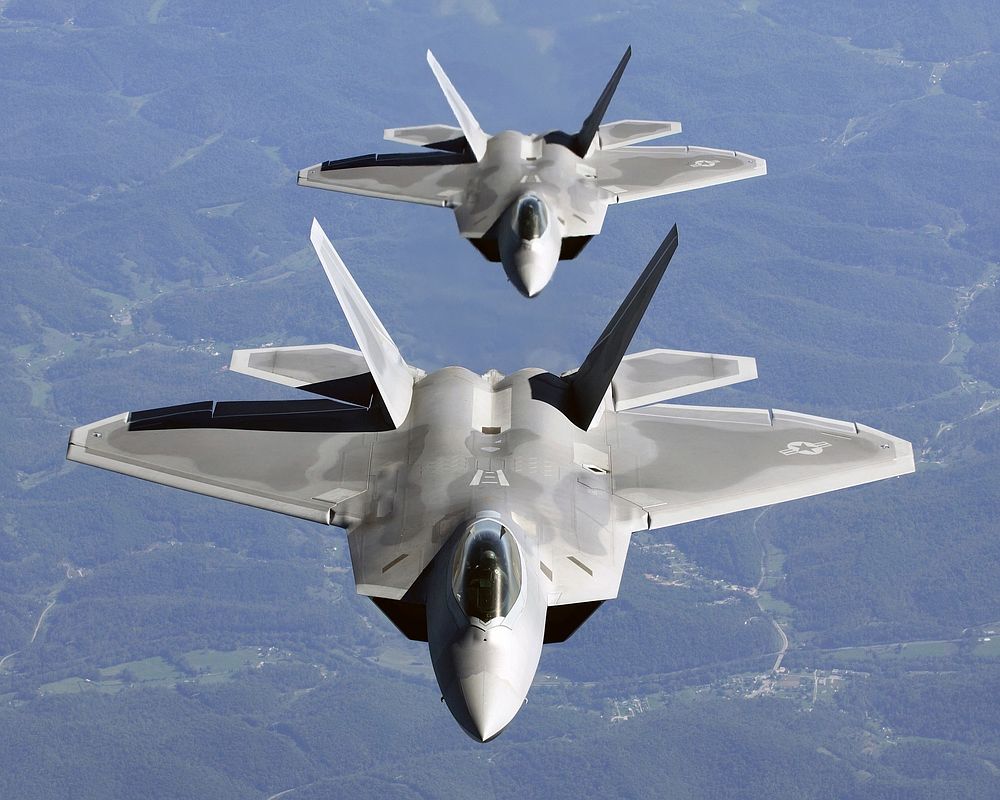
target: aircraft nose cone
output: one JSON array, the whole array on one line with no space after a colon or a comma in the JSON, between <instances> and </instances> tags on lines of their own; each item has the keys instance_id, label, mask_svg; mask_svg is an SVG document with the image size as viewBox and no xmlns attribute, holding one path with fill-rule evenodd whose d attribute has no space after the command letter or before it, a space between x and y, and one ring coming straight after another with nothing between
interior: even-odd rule
<instances>
[{"instance_id":1,"label":"aircraft nose cone","mask_svg":"<svg viewBox=\"0 0 1000 800\"><path fill-rule=\"evenodd\" d=\"M442 696L453 716L467 734L476 741L485 742L497 736L514 718L522 706L531 684L541 647L540 637L537 652L530 646L526 655L524 639L505 627L492 627L488 633L471 625L467 630L440 650L437 657L432 657Z\"/></svg>"},{"instance_id":2,"label":"aircraft nose cone","mask_svg":"<svg viewBox=\"0 0 1000 800\"><path fill-rule=\"evenodd\" d=\"M548 283L548 279L543 279L534 274L530 273L522 276L521 289L523 294L529 298L533 297L539 293Z\"/></svg>"},{"instance_id":3,"label":"aircraft nose cone","mask_svg":"<svg viewBox=\"0 0 1000 800\"><path fill-rule=\"evenodd\" d=\"M526 247L521 251L514 255L514 269L508 272L511 281L521 294L527 297L533 297L542 291L550 281L554 273L557 261L547 259L544 254L534 252Z\"/></svg>"},{"instance_id":4,"label":"aircraft nose cone","mask_svg":"<svg viewBox=\"0 0 1000 800\"><path fill-rule=\"evenodd\" d=\"M482 742L487 742L498 735L512 720L524 702L508 683L496 675L484 671L469 677L461 681L461 690L471 721L473 730L467 731Z\"/></svg>"}]
</instances>

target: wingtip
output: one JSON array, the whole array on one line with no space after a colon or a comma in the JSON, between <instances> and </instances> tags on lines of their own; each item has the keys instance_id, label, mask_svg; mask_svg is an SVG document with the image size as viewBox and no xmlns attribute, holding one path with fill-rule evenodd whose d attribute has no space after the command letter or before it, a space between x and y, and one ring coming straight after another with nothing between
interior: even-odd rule
<instances>
[{"instance_id":1,"label":"wingtip","mask_svg":"<svg viewBox=\"0 0 1000 800\"><path fill-rule=\"evenodd\" d=\"M433 68L439 66L437 61L432 51L428 48L426 52L426 60L429 65Z\"/></svg>"},{"instance_id":2,"label":"wingtip","mask_svg":"<svg viewBox=\"0 0 1000 800\"><path fill-rule=\"evenodd\" d=\"M316 218L313 218L310 233L310 241L324 270L332 282L333 278L331 270L346 271L346 267L340 255Z\"/></svg>"},{"instance_id":3,"label":"wingtip","mask_svg":"<svg viewBox=\"0 0 1000 800\"><path fill-rule=\"evenodd\" d=\"M314 244L319 241L327 240L327 237L322 227L318 221L317 218L313 217L310 229L310 239Z\"/></svg>"}]
</instances>

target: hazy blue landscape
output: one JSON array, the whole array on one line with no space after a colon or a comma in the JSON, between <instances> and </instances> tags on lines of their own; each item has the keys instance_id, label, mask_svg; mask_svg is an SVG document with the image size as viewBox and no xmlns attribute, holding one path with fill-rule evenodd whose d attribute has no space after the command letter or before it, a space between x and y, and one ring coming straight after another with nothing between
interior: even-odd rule
<instances>
[{"instance_id":1,"label":"hazy blue landscape","mask_svg":"<svg viewBox=\"0 0 1000 800\"><path fill-rule=\"evenodd\" d=\"M916 800L1000 797L1000 150L1000 16L987 0L860 3L776 0L641 3L361 2L228 4L187 0L0 0L0 361L9 377L0 387L0 798L256 798L621 797ZM354 587L344 533L70 464L63 459L70 428L126 410L190 401L290 397L290 391L226 371L234 347L353 341L306 237L313 215L323 224L408 360L426 370L457 363L478 371L576 367L671 224L678 222L681 244L632 346L756 355L760 380L692 398L691 403L784 408L862 422L912 440L919 461L915 476L634 537L621 589L567 644L547 647L527 706L496 742L474 745L440 702L425 645L407 642ZM530 302L458 235L450 211L296 188L296 170L325 159L401 148L381 141L383 128L452 121L423 56L431 47L487 131L578 128L628 43L635 52L607 117L681 120L685 131L665 143L732 148L768 159L767 177L609 210L603 233Z\"/></svg>"}]
</instances>

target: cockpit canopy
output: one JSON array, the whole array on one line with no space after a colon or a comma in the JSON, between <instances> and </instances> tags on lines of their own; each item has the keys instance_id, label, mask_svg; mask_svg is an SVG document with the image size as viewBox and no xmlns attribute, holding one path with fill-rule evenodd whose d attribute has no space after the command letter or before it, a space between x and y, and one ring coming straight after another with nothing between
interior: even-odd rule
<instances>
[{"instance_id":1,"label":"cockpit canopy","mask_svg":"<svg viewBox=\"0 0 1000 800\"><path fill-rule=\"evenodd\" d=\"M515 215L515 229L520 239L529 240L540 238L546 230L548 223L547 210L541 199L534 195L525 195L518 202Z\"/></svg>"},{"instance_id":2,"label":"cockpit canopy","mask_svg":"<svg viewBox=\"0 0 1000 800\"><path fill-rule=\"evenodd\" d=\"M483 622L507 615L518 596L521 585L521 564L516 542L510 532L495 519L479 519L470 526L463 541L456 550L452 566L453 591L460 605L468 617L478 619Z\"/></svg>"}]
</instances>

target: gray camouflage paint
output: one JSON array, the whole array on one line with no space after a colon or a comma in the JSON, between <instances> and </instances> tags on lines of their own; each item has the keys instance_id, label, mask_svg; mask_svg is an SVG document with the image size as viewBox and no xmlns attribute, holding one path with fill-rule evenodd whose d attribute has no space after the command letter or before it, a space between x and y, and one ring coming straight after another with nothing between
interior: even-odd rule
<instances>
[{"instance_id":1,"label":"gray camouflage paint","mask_svg":"<svg viewBox=\"0 0 1000 800\"><path fill-rule=\"evenodd\" d=\"M528 379L543 370L529 369L505 376L450 367L415 380L409 413L398 430L369 434L284 433L222 430L127 431L124 415L79 428L72 433L69 458L167 484L345 527L359 593L411 601L420 576L427 571L416 600L427 604L429 649L444 699L463 728L480 741L493 737L515 716L531 684L541 650L546 606L616 598L632 532L805 496L914 470L909 443L863 426L784 412L655 405L636 411L616 411L610 392L602 416L590 431L581 431L553 407L532 398ZM496 514L511 531L524 558L522 589L524 606L492 626L484 642L474 623L457 616L448 567L458 531L484 512ZM707 369L688 358L678 366L704 381ZM663 387L674 393L677 381L666 376ZM330 351L312 350L329 363ZM302 357L289 360L302 373Z\"/></svg>"}]
</instances>

